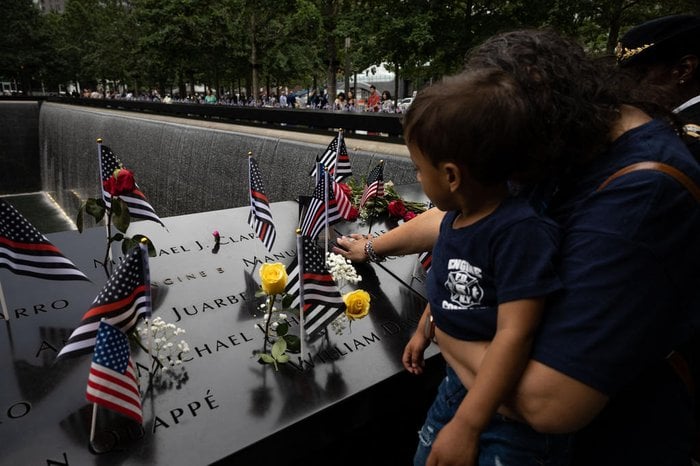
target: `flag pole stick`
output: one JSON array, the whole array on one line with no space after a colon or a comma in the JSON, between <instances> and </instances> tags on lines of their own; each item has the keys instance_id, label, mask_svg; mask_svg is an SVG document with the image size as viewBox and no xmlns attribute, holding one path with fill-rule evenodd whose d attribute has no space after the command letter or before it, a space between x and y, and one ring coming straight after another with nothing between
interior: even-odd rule
<instances>
[{"instance_id":1,"label":"flag pole stick","mask_svg":"<svg viewBox=\"0 0 700 466\"><path fill-rule=\"evenodd\" d=\"M299 305L300 327L300 353L303 360L305 352L305 341L306 337L305 332L304 299L303 280L303 243L301 235L301 229L296 229L297 258L299 279Z\"/></svg>"},{"instance_id":2,"label":"flag pole stick","mask_svg":"<svg viewBox=\"0 0 700 466\"><path fill-rule=\"evenodd\" d=\"M343 130L341 127L338 131L337 142L337 147L335 153L334 167L333 180L337 182L338 164L338 156L339 156L343 141Z\"/></svg>"},{"instance_id":3,"label":"flag pole stick","mask_svg":"<svg viewBox=\"0 0 700 466\"><path fill-rule=\"evenodd\" d=\"M147 343L149 356L153 359L154 358L152 348L152 301L150 283L150 272L148 256L148 249L145 238L142 238L138 246L140 248L143 272L145 292L145 296L147 304L148 326L148 339Z\"/></svg>"},{"instance_id":4,"label":"flag pole stick","mask_svg":"<svg viewBox=\"0 0 700 466\"><path fill-rule=\"evenodd\" d=\"M97 405L96 403L92 403L93 405L91 424L90 437L89 441L91 445L92 444L94 440L95 433L96 427Z\"/></svg>"},{"instance_id":5,"label":"flag pole stick","mask_svg":"<svg viewBox=\"0 0 700 466\"><path fill-rule=\"evenodd\" d=\"M251 160L253 155L252 151L248 151L248 158L249 178L248 176L249 184L249 200L251 212L249 215L252 215L253 203L252 188L251 184L252 174ZM261 250L260 245L261 241L255 241L255 250L259 252ZM254 259L253 264L253 268L251 273L254 273L258 265L258 261ZM255 228L251 225L255 233L257 234ZM253 258L257 258L257 254L255 254ZM260 259L260 264L264 263ZM261 255L264 257L265 254Z\"/></svg>"},{"instance_id":6,"label":"flag pole stick","mask_svg":"<svg viewBox=\"0 0 700 466\"><path fill-rule=\"evenodd\" d=\"M329 176L328 171L324 170L324 186L325 184L324 191L325 212L324 217L325 240L324 249L324 262L328 254L329 220L329 187L330 189Z\"/></svg>"},{"instance_id":7,"label":"flag pole stick","mask_svg":"<svg viewBox=\"0 0 700 466\"><path fill-rule=\"evenodd\" d=\"M94 440L95 433L96 427L97 405L97 404L93 402L92 416L91 421L91 425L90 436L89 441L91 445ZM106 320L103 316L100 320L100 322L105 322Z\"/></svg>"},{"instance_id":8,"label":"flag pole stick","mask_svg":"<svg viewBox=\"0 0 700 466\"><path fill-rule=\"evenodd\" d=\"M104 201L102 177L102 138L97 138L98 167L98 182L99 190L101 197ZM112 248L110 247L108 251L108 258L109 264L105 264L104 266L106 270L109 269L111 276L112 267L112 263L113 257ZM110 232L109 226L106 222L105 227L107 237L109 238ZM111 204L111 198L110 200L110 206Z\"/></svg>"},{"instance_id":9,"label":"flag pole stick","mask_svg":"<svg viewBox=\"0 0 700 466\"><path fill-rule=\"evenodd\" d=\"M9 315L3 288L2 287L2 283L0 280L0 305L2 309L3 316L6 322L9 323Z\"/></svg>"}]
</instances>

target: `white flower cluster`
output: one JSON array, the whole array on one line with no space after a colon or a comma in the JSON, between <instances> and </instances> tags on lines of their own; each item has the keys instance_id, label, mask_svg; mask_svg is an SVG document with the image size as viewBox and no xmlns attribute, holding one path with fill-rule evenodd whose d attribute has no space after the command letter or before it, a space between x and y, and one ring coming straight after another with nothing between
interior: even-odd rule
<instances>
[{"instance_id":1,"label":"white flower cluster","mask_svg":"<svg viewBox=\"0 0 700 466\"><path fill-rule=\"evenodd\" d=\"M327 253L326 264L329 270L329 272L338 286L341 290L346 283L352 284L356 284L362 280L362 277L358 275L350 260L341 255L330 252Z\"/></svg>"},{"instance_id":2,"label":"white flower cluster","mask_svg":"<svg viewBox=\"0 0 700 466\"><path fill-rule=\"evenodd\" d=\"M171 323L167 323L160 317L155 317L150 325L147 318L142 325L136 328L144 346L148 344L148 333L150 327L152 340L151 339L153 356L157 358L162 365L161 370L165 372L183 364L182 356L190 351L188 343L183 339L178 342L174 342L178 337L187 332Z\"/></svg>"}]
</instances>

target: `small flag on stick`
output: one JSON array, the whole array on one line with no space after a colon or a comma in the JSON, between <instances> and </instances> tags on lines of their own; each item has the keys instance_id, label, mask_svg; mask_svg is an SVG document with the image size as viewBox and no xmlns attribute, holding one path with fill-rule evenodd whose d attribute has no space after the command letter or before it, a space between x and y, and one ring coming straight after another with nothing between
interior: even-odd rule
<instances>
[{"instance_id":1,"label":"small flag on stick","mask_svg":"<svg viewBox=\"0 0 700 466\"><path fill-rule=\"evenodd\" d=\"M268 198L265 192L257 161L249 154L249 176L250 198L250 212L248 218L248 222L255 232L258 237L264 244L267 249L271 251L276 238L276 231L273 223L272 214Z\"/></svg>"},{"instance_id":2,"label":"small flag on stick","mask_svg":"<svg viewBox=\"0 0 700 466\"><path fill-rule=\"evenodd\" d=\"M384 194L383 169L384 165L383 159L370 173L367 179L364 191L360 201L360 207L363 207L371 197L382 197Z\"/></svg>"},{"instance_id":3,"label":"small flag on stick","mask_svg":"<svg viewBox=\"0 0 700 466\"><path fill-rule=\"evenodd\" d=\"M89 373L86 394L86 400L126 416L142 424L143 420L141 402L141 397L138 384L138 379L130 353L128 338L122 331L102 320L99 325L96 337L95 349Z\"/></svg>"},{"instance_id":4,"label":"small flag on stick","mask_svg":"<svg viewBox=\"0 0 700 466\"><path fill-rule=\"evenodd\" d=\"M304 330L309 339L314 339L329 324L344 311L345 307L342 297L326 266L323 253L313 240L302 235L301 245L302 249L288 267L288 280L287 293L295 297L290 307L297 307L301 303L303 315L302 319ZM302 265L300 273L299 261Z\"/></svg>"},{"instance_id":5,"label":"small flag on stick","mask_svg":"<svg viewBox=\"0 0 700 466\"><path fill-rule=\"evenodd\" d=\"M330 225L340 222L342 218L338 210L336 199L332 190L329 189L327 173L320 164L318 168L321 175L307 208L301 226L301 234L315 240L323 229Z\"/></svg>"},{"instance_id":6,"label":"small flag on stick","mask_svg":"<svg viewBox=\"0 0 700 466\"><path fill-rule=\"evenodd\" d=\"M102 197L107 207L111 207L111 194L104 188L104 182L113 176L115 170L125 168L123 164L108 146L102 145L101 139L98 139L98 154L100 162L100 174ZM152 220L165 226L151 205L137 186L130 194L123 194L119 196L127 205L131 217L138 219Z\"/></svg>"},{"instance_id":7,"label":"small flag on stick","mask_svg":"<svg viewBox=\"0 0 700 466\"><path fill-rule=\"evenodd\" d=\"M114 272L93 302L91 307L82 318L80 326L73 331L67 343L57 355L57 359L70 355L77 355L89 353L93 350L98 329L101 319L105 319L108 323L127 333L136 326L139 316L151 316L150 283L148 269L148 255L145 245L141 244L132 249L127 256Z\"/></svg>"},{"instance_id":8,"label":"small flag on stick","mask_svg":"<svg viewBox=\"0 0 700 466\"><path fill-rule=\"evenodd\" d=\"M343 135L342 130L340 130L330 143L323 154L316 159L316 164L310 173L310 176L317 176L317 164L320 163L325 167L335 181L340 181L347 177L352 176L352 171L349 157Z\"/></svg>"},{"instance_id":9,"label":"small flag on stick","mask_svg":"<svg viewBox=\"0 0 700 466\"><path fill-rule=\"evenodd\" d=\"M17 274L52 280L90 280L50 242L23 216L8 202L0 199L0 266L8 269Z\"/></svg>"}]
</instances>

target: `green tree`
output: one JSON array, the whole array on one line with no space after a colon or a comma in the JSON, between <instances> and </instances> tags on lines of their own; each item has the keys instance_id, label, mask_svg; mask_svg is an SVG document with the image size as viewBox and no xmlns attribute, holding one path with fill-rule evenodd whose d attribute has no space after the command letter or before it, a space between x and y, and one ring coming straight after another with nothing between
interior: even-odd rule
<instances>
[{"instance_id":1,"label":"green tree","mask_svg":"<svg viewBox=\"0 0 700 466\"><path fill-rule=\"evenodd\" d=\"M44 63L48 61L52 55L47 34L47 29L42 25L43 21L39 11L33 4L31 0L6 0L3 4L3 13L0 18L0 76L18 82L23 93L32 94L32 80L40 78L45 69Z\"/></svg>"}]
</instances>

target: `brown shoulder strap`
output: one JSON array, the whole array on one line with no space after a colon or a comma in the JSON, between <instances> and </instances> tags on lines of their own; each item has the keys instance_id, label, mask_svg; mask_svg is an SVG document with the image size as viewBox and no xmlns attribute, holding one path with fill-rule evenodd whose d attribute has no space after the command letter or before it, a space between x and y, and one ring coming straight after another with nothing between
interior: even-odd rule
<instances>
[{"instance_id":1,"label":"brown shoulder strap","mask_svg":"<svg viewBox=\"0 0 700 466\"><path fill-rule=\"evenodd\" d=\"M596 189L596 192L600 191L606 187L611 182L619 177L631 172L641 170L653 170L660 171L671 176L687 189L700 204L700 188L692 179L676 168L670 165L659 162L649 161L645 161L632 164L622 168L611 175Z\"/></svg>"}]
</instances>

